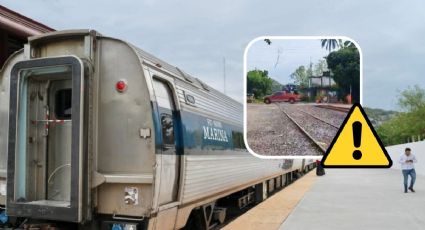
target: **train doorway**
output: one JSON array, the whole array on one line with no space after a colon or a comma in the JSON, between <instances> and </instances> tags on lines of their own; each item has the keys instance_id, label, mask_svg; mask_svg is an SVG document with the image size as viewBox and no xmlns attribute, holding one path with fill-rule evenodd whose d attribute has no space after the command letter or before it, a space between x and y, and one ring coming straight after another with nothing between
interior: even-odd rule
<instances>
[{"instance_id":1,"label":"train doorway","mask_svg":"<svg viewBox=\"0 0 425 230\"><path fill-rule=\"evenodd\" d=\"M177 153L177 149L179 137L179 125L180 120L176 112L176 107L171 89L167 83L156 78L153 81L153 86L157 102L162 141L162 151L160 155L161 162L160 171L160 178L159 199L158 204L163 205L177 201L178 197L180 163L180 157Z\"/></svg>"},{"instance_id":2,"label":"train doorway","mask_svg":"<svg viewBox=\"0 0 425 230\"><path fill-rule=\"evenodd\" d=\"M84 162L83 149L83 114L84 70L82 61L75 57L60 57L37 59L19 62L13 67L11 75L10 124L9 135L7 197L8 214L26 217L75 222L82 222L83 205L82 192L84 181L82 172Z\"/></svg>"}]
</instances>

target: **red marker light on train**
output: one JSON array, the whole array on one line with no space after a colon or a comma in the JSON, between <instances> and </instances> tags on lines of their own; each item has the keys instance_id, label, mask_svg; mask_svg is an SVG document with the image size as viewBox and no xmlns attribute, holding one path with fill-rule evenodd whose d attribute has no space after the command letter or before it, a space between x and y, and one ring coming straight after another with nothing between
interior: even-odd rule
<instances>
[{"instance_id":1,"label":"red marker light on train","mask_svg":"<svg viewBox=\"0 0 425 230\"><path fill-rule=\"evenodd\" d=\"M127 84L126 81L122 80L121 80L117 82L116 85L116 89L119 93L123 93L127 88Z\"/></svg>"}]
</instances>

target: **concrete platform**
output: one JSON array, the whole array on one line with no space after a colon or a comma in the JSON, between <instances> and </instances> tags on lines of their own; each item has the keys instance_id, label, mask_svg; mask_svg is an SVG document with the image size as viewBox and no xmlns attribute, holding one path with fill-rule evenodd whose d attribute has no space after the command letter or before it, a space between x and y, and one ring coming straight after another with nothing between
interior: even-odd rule
<instances>
[{"instance_id":1,"label":"concrete platform","mask_svg":"<svg viewBox=\"0 0 425 230\"><path fill-rule=\"evenodd\" d=\"M325 176L318 178L312 188L307 192L302 200L280 227L280 229L289 230L321 229L326 230L334 230L383 229L388 230L392 229L396 230L403 229L415 230L425 229L425 176L418 175L415 187L416 193L403 193L402 176L400 170L388 169L327 169Z\"/></svg>"},{"instance_id":2,"label":"concrete platform","mask_svg":"<svg viewBox=\"0 0 425 230\"><path fill-rule=\"evenodd\" d=\"M317 179L314 170L277 193L273 195L244 214L231 222L222 228L224 230L266 230L276 230L293 210L305 194L307 192Z\"/></svg>"}]
</instances>

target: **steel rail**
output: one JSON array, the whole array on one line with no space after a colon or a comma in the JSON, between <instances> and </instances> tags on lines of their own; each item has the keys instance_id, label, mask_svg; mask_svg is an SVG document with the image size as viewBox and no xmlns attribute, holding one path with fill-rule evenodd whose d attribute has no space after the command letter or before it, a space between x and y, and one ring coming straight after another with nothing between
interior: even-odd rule
<instances>
[{"instance_id":1,"label":"steel rail","mask_svg":"<svg viewBox=\"0 0 425 230\"><path fill-rule=\"evenodd\" d=\"M347 113L350 109L351 108L337 107L339 106L325 105L315 105L316 107L321 108L333 110L341 112L343 112Z\"/></svg>"},{"instance_id":2,"label":"steel rail","mask_svg":"<svg viewBox=\"0 0 425 230\"><path fill-rule=\"evenodd\" d=\"M301 125L280 106L279 105L275 103L275 104L282 112L284 114L299 128L304 135L308 137L308 138L315 146L319 148L323 155L326 151L326 149L313 137L304 129Z\"/></svg>"},{"instance_id":3,"label":"steel rail","mask_svg":"<svg viewBox=\"0 0 425 230\"><path fill-rule=\"evenodd\" d=\"M320 121L334 128L339 129L340 127L333 124L328 121L325 120L319 117L308 112L304 111L300 109L297 109L300 111Z\"/></svg>"}]
</instances>

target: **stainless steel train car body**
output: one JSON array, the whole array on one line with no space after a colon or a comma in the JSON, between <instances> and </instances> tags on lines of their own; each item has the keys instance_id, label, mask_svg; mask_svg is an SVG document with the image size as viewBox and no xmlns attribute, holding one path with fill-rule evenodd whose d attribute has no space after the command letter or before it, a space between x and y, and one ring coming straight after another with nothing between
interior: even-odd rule
<instances>
[{"instance_id":1,"label":"stainless steel train car body","mask_svg":"<svg viewBox=\"0 0 425 230\"><path fill-rule=\"evenodd\" d=\"M305 162L301 160L261 160L252 156L243 148L242 127L242 108L240 104L180 70L121 40L103 36L94 31L85 30L55 32L31 38L23 51L14 55L5 65L0 80L0 185L7 188L7 195L0 191L0 204L6 204L8 215L41 219L85 223L95 220L95 215L110 215L114 221L144 221L149 229L178 229L185 226L192 209L266 180L296 170L303 170ZM4 181L7 174L7 187Z\"/></svg>"}]
</instances>

